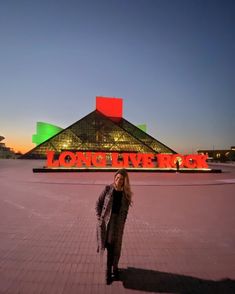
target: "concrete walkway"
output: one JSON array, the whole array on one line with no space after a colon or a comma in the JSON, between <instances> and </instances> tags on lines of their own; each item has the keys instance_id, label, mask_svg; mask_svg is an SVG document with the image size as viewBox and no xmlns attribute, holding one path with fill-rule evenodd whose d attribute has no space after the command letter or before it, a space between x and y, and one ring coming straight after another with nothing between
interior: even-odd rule
<instances>
[{"instance_id":1,"label":"concrete walkway","mask_svg":"<svg viewBox=\"0 0 235 294\"><path fill-rule=\"evenodd\" d=\"M107 287L104 280L105 258L101 259L97 254L95 232L96 220L94 207L97 199L105 184L112 182L113 173L88 173L32 174L32 167L42 167L43 162L27 160L0 160L0 293L15 294L30 294L117 293L195 293L206 294L210 293L229 294L235 292L235 166L220 166L224 172L220 174L183 174L129 173L134 195L134 204L129 213L124 234L122 256L120 260L121 274L120 281L115 281Z\"/></svg>"}]
</instances>

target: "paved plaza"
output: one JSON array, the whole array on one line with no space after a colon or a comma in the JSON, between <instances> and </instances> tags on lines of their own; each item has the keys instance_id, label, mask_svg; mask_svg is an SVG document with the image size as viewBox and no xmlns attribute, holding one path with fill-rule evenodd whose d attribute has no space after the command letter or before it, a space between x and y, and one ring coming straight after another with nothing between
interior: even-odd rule
<instances>
[{"instance_id":1,"label":"paved plaza","mask_svg":"<svg viewBox=\"0 0 235 294\"><path fill-rule=\"evenodd\" d=\"M105 285L105 256L102 260L96 252L96 226L95 203L105 184L112 183L114 173L104 172L52 173L33 173L31 168L44 166L44 161L34 160L0 160L0 294L61 294L146 293L166 293L229 294L235 293L235 165L217 165L212 167L222 169L223 173L197 174L165 173L129 173L134 195L134 205L130 209L125 229L120 264L121 272L120 281L115 281L110 285Z\"/></svg>"}]
</instances>

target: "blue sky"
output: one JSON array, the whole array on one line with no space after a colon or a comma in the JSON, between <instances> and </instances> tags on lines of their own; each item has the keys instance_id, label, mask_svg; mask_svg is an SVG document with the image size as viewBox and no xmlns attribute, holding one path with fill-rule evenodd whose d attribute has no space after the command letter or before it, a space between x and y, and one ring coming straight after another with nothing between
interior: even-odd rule
<instances>
[{"instance_id":1,"label":"blue sky","mask_svg":"<svg viewBox=\"0 0 235 294\"><path fill-rule=\"evenodd\" d=\"M0 134L6 137L5 144L17 150L25 151L32 148L31 135L36 132L36 121L45 121L65 128L95 109L95 96L122 97L124 102L124 117L134 124L146 123L148 133L178 152L189 153L205 148L230 148L235 142L235 1L231 0L101 0L76 0L45 0L13 1L0 1L0 36L1 40L0 69L0 99L1 103Z\"/></svg>"}]
</instances>

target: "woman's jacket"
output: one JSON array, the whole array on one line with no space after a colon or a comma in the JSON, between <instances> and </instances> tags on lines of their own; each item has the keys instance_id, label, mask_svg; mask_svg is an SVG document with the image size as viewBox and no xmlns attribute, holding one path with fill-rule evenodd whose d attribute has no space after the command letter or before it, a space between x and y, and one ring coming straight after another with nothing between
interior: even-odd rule
<instances>
[{"instance_id":1,"label":"woman's jacket","mask_svg":"<svg viewBox=\"0 0 235 294\"><path fill-rule=\"evenodd\" d=\"M107 229L110 219L112 211L113 195L114 187L112 183L111 185L107 185L100 195L96 203L96 214L98 219L97 228L97 252L98 252L102 253L105 249L105 243L107 235ZM129 202L126 198L124 193L123 191L122 203L121 201L121 206L118 217L118 231L116 232L115 233L117 237L117 242L116 246L120 251L121 249L122 239L124 227L128 212L129 206Z\"/></svg>"}]
</instances>

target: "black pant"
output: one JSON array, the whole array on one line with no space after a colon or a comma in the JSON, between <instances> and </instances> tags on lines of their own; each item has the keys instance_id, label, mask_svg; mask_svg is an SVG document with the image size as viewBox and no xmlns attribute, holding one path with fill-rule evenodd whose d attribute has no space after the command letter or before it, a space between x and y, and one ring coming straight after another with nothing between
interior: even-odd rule
<instances>
[{"instance_id":1,"label":"black pant","mask_svg":"<svg viewBox=\"0 0 235 294\"><path fill-rule=\"evenodd\" d=\"M106 243L107 253L107 270L110 271L111 271L111 267L113 266L114 256L114 246L112 244Z\"/></svg>"}]
</instances>

